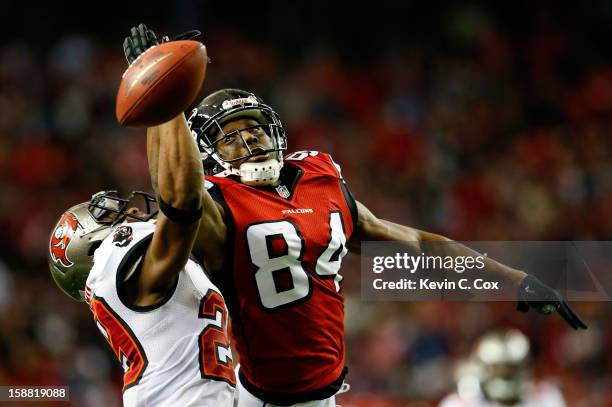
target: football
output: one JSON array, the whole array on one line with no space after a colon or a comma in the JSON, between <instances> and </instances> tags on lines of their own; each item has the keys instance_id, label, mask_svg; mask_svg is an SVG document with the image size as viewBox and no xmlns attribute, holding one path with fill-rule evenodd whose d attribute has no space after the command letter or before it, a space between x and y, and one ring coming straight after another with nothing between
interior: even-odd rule
<instances>
[{"instance_id":1,"label":"football","mask_svg":"<svg viewBox=\"0 0 612 407\"><path fill-rule=\"evenodd\" d=\"M139 56L128 68L124 73L118 90L116 102L116 118L121 125L137 127L148 127L158 125L175 117L190 106L198 95L205 77L208 60L206 48L201 42L189 40L183 40L164 43L151 47Z\"/></svg>"}]
</instances>

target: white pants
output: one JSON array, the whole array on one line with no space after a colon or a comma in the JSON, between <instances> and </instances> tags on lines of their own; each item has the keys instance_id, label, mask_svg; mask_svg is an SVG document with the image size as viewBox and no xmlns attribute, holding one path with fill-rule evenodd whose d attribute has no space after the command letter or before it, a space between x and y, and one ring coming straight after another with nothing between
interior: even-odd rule
<instances>
[{"instance_id":1,"label":"white pants","mask_svg":"<svg viewBox=\"0 0 612 407\"><path fill-rule=\"evenodd\" d=\"M245 388L240 381L238 373L239 369L239 365L236 368L236 377L237 381L235 397L235 407L279 407L277 405L265 402L252 394ZM323 400L316 400L292 404L291 407L336 407L335 399L335 395Z\"/></svg>"}]
</instances>

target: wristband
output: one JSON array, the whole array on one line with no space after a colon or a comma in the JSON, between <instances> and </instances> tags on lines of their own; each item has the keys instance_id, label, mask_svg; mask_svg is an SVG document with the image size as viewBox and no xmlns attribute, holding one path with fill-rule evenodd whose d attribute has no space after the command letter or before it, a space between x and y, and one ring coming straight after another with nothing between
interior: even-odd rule
<instances>
[{"instance_id":1,"label":"wristband","mask_svg":"<svg viewBox=\"0 0 612 407\"><path fill-rule=\"evenodd\" d=\"M198 220L202 217L202 207L194 210L189 210L179 209L174 207L167 203L159 195L159 209L167 218L176 223L183 224L189 224L193 223Z\"/></svg>"}]
</instances>

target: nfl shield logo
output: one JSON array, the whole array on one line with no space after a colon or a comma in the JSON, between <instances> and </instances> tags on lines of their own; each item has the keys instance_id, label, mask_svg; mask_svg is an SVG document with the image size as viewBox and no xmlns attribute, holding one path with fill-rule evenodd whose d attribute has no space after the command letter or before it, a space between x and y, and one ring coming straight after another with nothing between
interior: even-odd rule
<instances>
[{"instance_id":1,"label":"nfl shield logo","mask_svg":"<svg viewBox=\"0 0 612 407\"><path fill-rule=\"evenodd\" d=\"M278 185L276 188L277 193L283 198L288 198L290 195L290 193L287 187L283 185Z\"/></svg>"}]
</instances>

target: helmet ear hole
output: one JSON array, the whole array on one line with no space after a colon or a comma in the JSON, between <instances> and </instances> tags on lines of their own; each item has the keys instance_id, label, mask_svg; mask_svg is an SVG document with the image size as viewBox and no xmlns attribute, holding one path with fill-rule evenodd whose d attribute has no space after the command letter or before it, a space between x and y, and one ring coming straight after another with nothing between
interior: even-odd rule
<instances>
[{"instance_id":1,"label":"helmet ear hole","mask_svg":"<svg viewBox=\"0 0 612 407\"><path fill-rule=\"evenodd\" d=\"M88 251L88 256L93 256L94 252L99 248L102 243L102 240L97 240L99 241L94 241L91 245Z\"/></svg>"}]
</instances>

